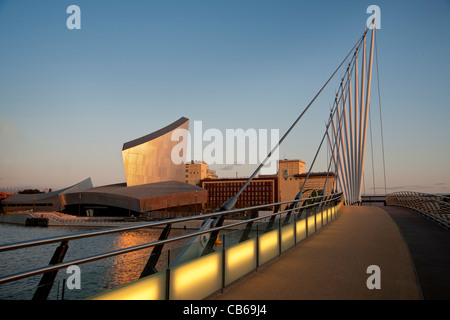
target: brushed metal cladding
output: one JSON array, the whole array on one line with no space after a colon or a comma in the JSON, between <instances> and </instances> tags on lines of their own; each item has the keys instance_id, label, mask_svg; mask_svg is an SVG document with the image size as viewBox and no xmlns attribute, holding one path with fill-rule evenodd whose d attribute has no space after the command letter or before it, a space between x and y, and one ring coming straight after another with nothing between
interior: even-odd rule
<instances>
[{"instance_id":1,"label":"brushed metal cladding","mask_svg":"<svg viewBox=\"0 0 450 320\"><path fill-rule=\"evenodd\" d=\"M157 182L170 181L177 181L184 182L185 166L185 162L186 154L182 155L184 161L180 164L175 164L172 160L172 150L176 145L183 144L183 150L187 150L187 138L182 141L172 141L171 137L173 132L177 129L189 130L189 119L182 117L173 123L165 127L150 134L124 144L122 152L127 186L134 186Z\"/></svg>"},{"instance_id":2,"label":"brushed metal cladding","mask_svg":"<svg viewBox=\"0 0 450 320\"><path fill-rule=\"evenodd\" d=\"M63 194L65 205L74 205L93 206L100 205L128 209L137 212L144 212L188 205L193 205L199 203L206 203L207 199L207 191L197 186L175 181L168 181L129 187L123 183L91 188L80 193Z\"/></svg>"},{"instance_id":3,"label":"brushed metal cladding","mask_svg":"<svg viewBox=\"0 0 450 320\"><path fill-rule=\"evenodd\" d=\"M59 211L65 205L64 200L64 195L72 193L78 194L78 193L92 188L93 186L91 178L88 178L76 184L66 188L55 191L37 194L16 194L2 201L4 211L9 212L21 210L46 211Z\"/></svg>"}]
</instances>

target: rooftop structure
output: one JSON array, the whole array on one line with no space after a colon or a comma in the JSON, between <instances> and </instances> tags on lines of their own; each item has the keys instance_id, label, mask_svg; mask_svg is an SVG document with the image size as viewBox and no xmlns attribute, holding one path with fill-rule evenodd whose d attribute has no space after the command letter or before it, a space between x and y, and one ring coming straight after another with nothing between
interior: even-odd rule
<instances>
[{"instance_id":1,"label":"rooftop structure","mask_svg":"<svg viewBox=\"0 0 450 320\"><path fill-rule=\"evenodd\" d=\"M80 207L82 212L93 216L137 215L153 211L158 211L171 210L174 208L186 207L195 205L207 201L207 191L199 187L181 182L175 181L165 181L128 187L126 183L122 183L92 188L82 192L63 195L63 200L67 212L76 213Z\"/></svg>"},{"instance_id":2,"label":"rooftop structure","mask_svg":"<svg viewBox=\"0 0 450 320\"><path fill-rule=\"evenodd\" d=\"M61 196L72 193L77 193L92 188L93 186L91 178L88 178L72 186L52 192L33 194L16 194L6 199L2 200L2 204L4 212L10 212L22 210L45 211L60 211L64 205L61 201Z\"/></svg>"}]
</instances>

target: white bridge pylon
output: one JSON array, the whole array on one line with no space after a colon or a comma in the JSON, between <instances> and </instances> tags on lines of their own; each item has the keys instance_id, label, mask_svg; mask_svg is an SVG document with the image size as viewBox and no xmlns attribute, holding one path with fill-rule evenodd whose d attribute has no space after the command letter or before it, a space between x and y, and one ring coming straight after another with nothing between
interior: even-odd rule
<instances>
[{"instance_id":1,"label":"white bridge pylon","mask_svg":"<svg viewBox=\"0 0 450 320\"><path fill-rule=\"evenodd\" d=\"M361 201L361 193L363 178L367 131L370 103L370 97L375 30L376 28L373 26L371 35L368 61L366 61L366 41L367 29L365 32L359 45L355 48L353 56L343 77L339 88L331 111L326 133L331 150L331 155L330 164L333 162L337 176L337 187L343 192L345 204L352 204ZM358 66L358 60L361 60L361 67Z\"/></svg>"}]
</instances>

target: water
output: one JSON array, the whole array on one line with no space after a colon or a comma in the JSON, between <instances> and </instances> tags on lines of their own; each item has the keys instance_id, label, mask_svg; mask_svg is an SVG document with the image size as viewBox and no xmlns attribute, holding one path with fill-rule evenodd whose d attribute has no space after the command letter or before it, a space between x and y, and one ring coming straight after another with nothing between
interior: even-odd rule
<instances>
[{"instance_id":1,"label":"water","mask_svg":"<svg viewBox=\"0 0 450 320\"><path fill-rule=\"evenodd\" d=\"M63 298L72 300L85 299L101 292L138 279L153 249L150 248L79 265L81 272L81 289L68 289L64 284L63 280L68 278L71 274L67 274L65 268L59 271L49 297L50 301ZM70 241L68 250L63 262L68 262L76 259L158 240L162 229L142 229L134 231L130 231L80 239ZM47 266L56 248L60 243L3 252L0 253L0 277L40 267ZM31 227L9 224L0 224L0 244L12 243L22 241L95 230L97 228L69 227ZM42 275L40 275L0 285L0 300L31 300ZM183 240L178 242L166 244L156 267L159 272L167 266L168 250L174 250L190 240ZM188 233L189 231L178 229L172 229L170 237Z\"/></svg>"},{"instance_id":2,"label":"water","mask_svg":"<svg viewBox=\"0 0 450 320\"><path fill-rule=\"evenodd\" d=\"M65 299L70 300L77 300L90 298L94 295L138 279L149 258L153 248L149 248L96 261L78 265L81 270L81 289L68 289L64 282L71 274L66 273L68 269L60 269L48 299L53 300ZM69 262L74 260L138 245L158 240L162 229L146 229L116 233L74 240L69 241L69 248L63 262ZM46 245L3 252L0 252L0 277L47 266L53 254L60 243ZM67 226L35 227L0 223L0 245L4 244L77 233L96 230L102 228L74 227ZM31 300L42 275L31 277L0 285L0 300ZM156 267L159 272L167 267L169 258L171 263L175 261L178 254L182 252L186 243L190 242L190 238L166 244ZM220 238L227 247L237 243L241 237L243 230L227 230L221 232ZM191 233L196 230L171 229L170 237ZM248 237L254 237L259 227L254 225ZM267 222L259 224L260 230L265 230ZM278 227L278 218L273 227ZM221 250L222 244L215 249Z\"/></svg>"}]
</instances>

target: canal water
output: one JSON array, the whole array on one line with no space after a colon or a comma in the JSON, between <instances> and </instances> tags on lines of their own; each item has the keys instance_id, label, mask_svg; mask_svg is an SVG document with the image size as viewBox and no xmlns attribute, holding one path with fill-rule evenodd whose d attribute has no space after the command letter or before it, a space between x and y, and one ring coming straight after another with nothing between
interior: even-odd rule
<instances>
[{"instance_id":1,"label":"canal water","mask_svg":"<svg viewBox=\"0 0 450 320\"><path fill-rule=\"evenodd\" d=\"M150 248L79 265L81 273L81 289L69 289L64 281L71 275L65 268L59 271L48 300L66 299L73 300L85 299L104 291L138 279L153 249ZM130 231L80 239L70 241L68 250L65 257L64 262L68 262L77 259L158 240L162 229L142 229L134 231ZM0 277L41 267L48 265L58 243L43 246L33 247L10 251L0 252ZM71 227L61 227L57 226L47 227L33 227L10 224L0 224L0 245L28 240L45 238L55 236L95 230L101 228ZM31 300L42 275L39 275L9 283L0 284L0 300ZM168 258L175 255L168 254L168 250L175 252L190 240L186 239L178 242L170 243L165 245L157 267L158 272L166 268ZM185 234L193 230L172 229L170 237Z\"/></svg>"}]
</instances>

